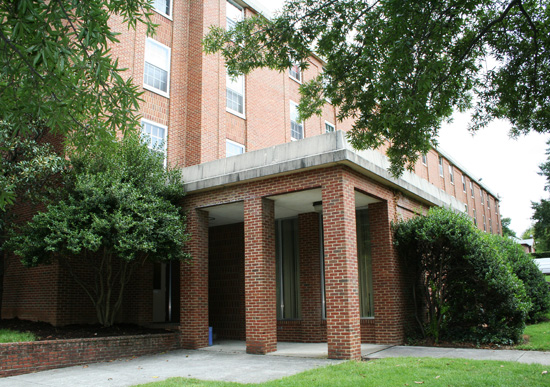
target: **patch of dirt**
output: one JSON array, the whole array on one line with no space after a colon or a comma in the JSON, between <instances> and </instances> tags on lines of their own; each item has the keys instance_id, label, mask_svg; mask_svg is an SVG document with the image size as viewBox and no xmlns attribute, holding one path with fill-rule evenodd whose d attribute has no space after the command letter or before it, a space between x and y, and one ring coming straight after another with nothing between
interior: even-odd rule
<instances>
[{"instance_id":1,"label":"patch of dirt","mask_svg":"<svg viewBox=\"0 0 550 387\"><path fill-rule=\"evenodd\" d=\"M131 324L119 324L108 328L97 325L90 325L82 324L59 327L55 327L45 322L37 322L15 319L8 319L4 320L0 320L0 329L7 329L33 333L37 338L38 341L67 339L90 338L120 336L143 335L166 333L171 332L164 329L158 329L143 327Z\"/></svg>"}]
</instances>

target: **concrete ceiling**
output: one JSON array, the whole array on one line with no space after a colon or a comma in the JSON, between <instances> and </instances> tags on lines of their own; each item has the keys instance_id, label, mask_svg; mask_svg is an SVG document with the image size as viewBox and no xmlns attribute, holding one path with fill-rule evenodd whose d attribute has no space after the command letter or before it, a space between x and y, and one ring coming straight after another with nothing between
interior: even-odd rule
<instances>
[{"instance_id":1,"label":"concrete ceiling","mask_svg":"<svg viewBox=\"0 0 550 387\"><path fill-rule=\"evenodd\" d=\"M322 189L315 189L295 192L267 197L275 202L275 218L278 219L293 217L303 213L315 212L313 205L314 202L318 202L322 200ZM244 220L244 203L241 201L202 209L209 213L210 221L209 226L217 226L243 222ZM355 207L358 208L366 207L371 203L379 202L380 200L356 191L355 194Z\"/></svg>"}]
</instances>

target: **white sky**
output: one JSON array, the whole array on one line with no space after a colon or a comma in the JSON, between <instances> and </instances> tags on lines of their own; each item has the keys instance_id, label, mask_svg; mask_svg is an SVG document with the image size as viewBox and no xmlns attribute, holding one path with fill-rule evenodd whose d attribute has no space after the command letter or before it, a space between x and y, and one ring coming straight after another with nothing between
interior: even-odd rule
<instances>
[{"instance_id":1,"label":"white sky","mask_svg":"<svg viewBox=\"0 0 550 387\"><path fill-rule=\"evenodd\" d=\"M531 224L532 211L531 206L531 201L538 201L542 198L547 198L549 194L544 191L545 179L537 174L538 170L538 165L545 161L546 142L550 136L533 133L514 140L508 137L510 125L504 121L495 121L485 129L472 136L467 130L470 113L456 113L453 117L453 123L444 125L438 139L440 148L451 156L477 178L482 178L482 182L493 192L500 196L500 210L502 217L508 217L512 219L511 228L520 236ZM280 8L285 0L255 0L272 11Z\"/></svg>"}]
</instances>

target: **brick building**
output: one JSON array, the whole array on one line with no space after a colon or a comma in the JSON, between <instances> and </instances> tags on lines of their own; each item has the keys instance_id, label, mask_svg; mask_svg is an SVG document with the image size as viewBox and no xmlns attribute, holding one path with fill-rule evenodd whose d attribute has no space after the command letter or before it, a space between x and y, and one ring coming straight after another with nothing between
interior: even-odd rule
<instances>
[{"instance_id":1,"label":"brick building","mask_svg":"<svg viewBox=\"0 0 550 387\"><path fill-rule=\"evenodd\" d=\"M147 37L143 25L130 31L115 17L110 22L121 34L113 52L137 84L143 84L142 128L151 145L164 144L167 164L181 167L188 194L182 205L188 212L188 226L193 238L187 247L194 260L192 265L161 264L142 267L129 287L120 320L143 324L154 322L180 322L181 343L186 349L207 346L209 326L219 338L246 340L247 352L263 354L276 350L277 341L327 342L330 358L358 358L361 342L401 343L411 320L410 279L397 258L392 243L391 222L415 216L433 206L444 206L468 213L481 230L500 234L499 198L444 152L434 149L420 159L413 172L396 179L387 172L388 162L382 149L356 152L346 140L345 133L353 122L336 122L336 110L328 101L321 116L299 122L296 108L300 84L324 71L321 59L312 57L305 72L295 67L284 73L263 69L233 80L227 77L223 60L217 55L204 55L200 41L211 25L230 26L236 21L263 9L252 1L204 0L156 0L154 20L159 26L155 37ZM94 321L94 311L63 268L55 265L24 270L15 260L6 267L2 316L48 321L56 325Z\"/></svg>"}]
</instances>

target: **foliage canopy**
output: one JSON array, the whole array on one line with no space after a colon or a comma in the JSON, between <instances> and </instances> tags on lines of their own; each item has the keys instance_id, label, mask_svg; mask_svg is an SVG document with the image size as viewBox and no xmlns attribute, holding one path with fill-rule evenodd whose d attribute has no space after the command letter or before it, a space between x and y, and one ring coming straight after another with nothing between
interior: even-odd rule
<instances>
[{"instance_id":1,"label":"foliage canopy","mask_svg":"<svg viewBox=\"0 0 550 387\"><path fill-rule=\"evenodd\" d=\"M117 33L109 26L109 18L114 15L121 17L129 27L135 27L138 22L146 23L149 33L153 33L154 25L150 22L151 6L149 0L51 0L0 1L0 122L9 123L11 130L10 137L27 137L37 122L51 132L63 134L66 142L76 149L81 149L91 142L101 141L106 144L112 142L117 132L125 133L137 127L139 92L130 79L124 79L122 75L123 70L111 55L109 46L117 40ZM12 185L0 185L0 210L4 210L6 201L13 201L17 188ZM5 151L3 143L0 151Z\"/></svg>"},{"instance_id":2,"label":"foliage canopy","mask_svg":"<svg viewBox=\"0 0 550 387\"><path fill-rule=\"evenodd\" d=\"M507 257L494 246L489 235L478 230L466 215L439 208L431 208L427 216L419 216L405 222L398 223L394 229L398 252L408 265L416 280L413 290L419 303L417 307L417 320L424 334L436 340L443 339L465 340L483 343L512 344L518 341L523 331L527 315L532 306L524 285L512 272ZM424 305L427 305L427 321L420 315Z\"/></svg>"},{"instance_id":3,"label":"foliage canopy","mask_svg":"<svg viewBox=\"0 0 550 387\"><path fill-rule=\"evenodd\" d=\"M203 41L206 53L220 52L226 60L229 75L247 73L262 66L285 72L295 62L305 69L308 65L307 58L314 53L326 62L322 74L303 83L301 87L300 116L305 119L320 112L326 96L338 109L338 119L355 118L355 124L348 136L357 149L376 148L386 140L390 143L387 154L392 164L391 171L398 176L406 166L412 168L419 154L426 153L435 143L441 123L451 117L454 109L462 111L475 107L470 128L474 131L483 127L492 119L507 118L512 124L512 134L549 131L550 105L550 18L547 0L449 0L435 1L427 0L407 1L385 0L289 0L281 14L271 19L260 16L247 18L228 31L214 26Z\"/></svg>"},{"instance_id":4,"label":"foliage canopy","mask_svg":"<svg viewBox=\"0 0 550 387\"><path fill-rule=\"evenodd\" d=\"M64 267L84 290L95 306L99 322L106 326L112 325L122 304L124 289L136 267L148 261L184 260L188 257L183 251L183 247L188 238L185 229L185 218L179 202L184 196L183 184L177 171L165 171L161 156L156 152L152 152L137 138L131 136L107 150L94 149L94 152L71 159L73 168L64 177L65 188L57 202L48 205L44 212L40 212L7 242L7 247L22 259L23 265L31 267L57 261Z\"/></svg>"},{"instance_id":5,"label":"foliage canopy","mask_svg":"<svg viewBox=\"0 0 550 387\"><path fill-rule=\"evenodd\" d=\"M550 309L550 291L543 274L531 256L524 252L523 248L513 240L494 235L488 237L491 241L492 245L504 256L509 264L512 271L523 283L528 297L532 304L528 314L528 322L537 322L544 318Z\"/></svg>"}]
</instances>

